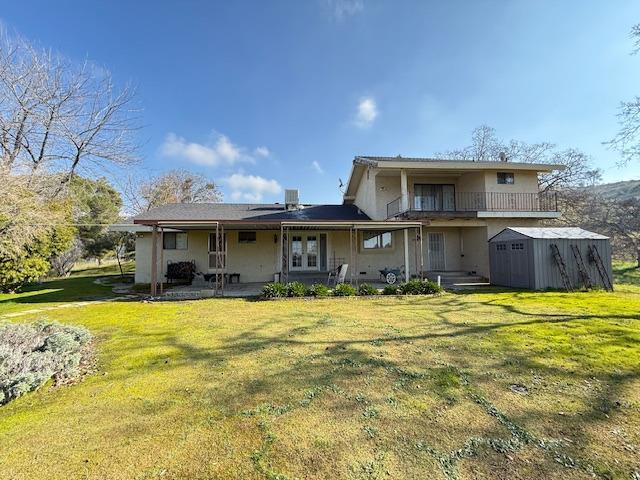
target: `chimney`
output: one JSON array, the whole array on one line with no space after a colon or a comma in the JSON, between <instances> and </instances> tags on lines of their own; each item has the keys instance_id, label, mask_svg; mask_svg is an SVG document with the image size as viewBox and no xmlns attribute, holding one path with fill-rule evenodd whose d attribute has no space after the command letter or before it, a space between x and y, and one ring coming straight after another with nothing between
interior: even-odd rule
<instances>
[{"instance_id":1,"label":"chimney","mask_svg":"<svg viewBox=\"0 0 640 480\"><path fill-rule=\"evenodd\" d=\"M499 155L499 160L502 162L507 162L508 160L508 158L505 152L500 152Z\"/></svg>"},{"instance_id":2,"label":"chimney","mask_svg":"<svg viewBox=\"0 0 640 480\"><path fill-rule=\"evenodd\" d=\"M285 207L287 210L291 210L299 208L299 193L297 189L285 189Z\"/></svg>"}]
</instances>

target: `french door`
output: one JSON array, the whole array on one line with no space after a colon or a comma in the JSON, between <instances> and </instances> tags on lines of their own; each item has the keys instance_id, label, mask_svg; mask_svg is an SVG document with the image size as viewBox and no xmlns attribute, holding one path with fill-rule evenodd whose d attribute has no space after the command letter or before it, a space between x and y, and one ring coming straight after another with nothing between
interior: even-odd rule
<instances>
[{"instance_id":1,"label":"french door","mask_svg":"<svg viewBox=\"0 0 640 480\"><path fill-rule=\"evenodd\" d=\"M297 233L290 236L290 270L319 270L319 234L307 234Z\"/></svg>"}]
</instances>

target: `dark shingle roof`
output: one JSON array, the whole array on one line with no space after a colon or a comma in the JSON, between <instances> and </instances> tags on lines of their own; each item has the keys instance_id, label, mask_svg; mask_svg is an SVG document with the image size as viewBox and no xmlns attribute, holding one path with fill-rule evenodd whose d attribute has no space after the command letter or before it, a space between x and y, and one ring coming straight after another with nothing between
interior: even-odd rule
<instances>
[{"instance_id":1,"label":"dark shingle roof","mask_svg":"<svg viewBox=\"0 0 640 480\"><path fill-rule=\"evenodd\" d=\"M330 221L365 221L371 219L354 205L307 205L302 208L293 210L286 210L284 204L242 204L220 203L193 203L191 204L169 204L155 208L134 217L134 222L138 223L158 221L285 221L289 220L302 221L306 220L313 221L323 220Z\"/></svg>"}]
</instances>

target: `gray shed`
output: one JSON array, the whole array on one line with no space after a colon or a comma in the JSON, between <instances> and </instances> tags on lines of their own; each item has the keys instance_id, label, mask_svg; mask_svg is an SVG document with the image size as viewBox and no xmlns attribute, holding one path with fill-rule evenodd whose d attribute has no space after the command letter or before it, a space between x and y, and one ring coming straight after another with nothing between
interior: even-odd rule
<instances>
[{"instance_id":1,"label":"gray shed","mask_svg":"<svg viewBox=\"0 0 640 480\"><path fill-rule=\"evenodd\" d=\"M540 290L547 289L577 289L588 285L605 288L612 288L611 246L608 237L596 233L573 227L552 227L548 228L536 227L507 227L489 240L490 264L490 280L493 285Z\"/></svg>"}]
</instances>

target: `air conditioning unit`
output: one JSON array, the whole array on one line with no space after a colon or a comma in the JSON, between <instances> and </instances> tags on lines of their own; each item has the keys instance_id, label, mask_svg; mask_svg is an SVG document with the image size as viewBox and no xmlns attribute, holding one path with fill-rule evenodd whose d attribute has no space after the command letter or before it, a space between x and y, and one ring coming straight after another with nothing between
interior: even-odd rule
<instances>
[{"instance_id":1,"label":"air conditioning unit","mask_svg":"<svg viewBox=\"0 0 640 480\"><path fill-rule=\"evenodd\" d=\"M285 207L288 209L293 209L298 208L299 204L299 193L298 189L285 189Z\"/></svg>"}]
</instances>

